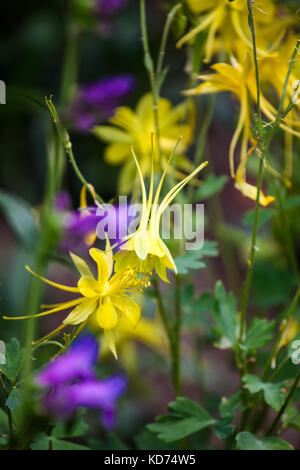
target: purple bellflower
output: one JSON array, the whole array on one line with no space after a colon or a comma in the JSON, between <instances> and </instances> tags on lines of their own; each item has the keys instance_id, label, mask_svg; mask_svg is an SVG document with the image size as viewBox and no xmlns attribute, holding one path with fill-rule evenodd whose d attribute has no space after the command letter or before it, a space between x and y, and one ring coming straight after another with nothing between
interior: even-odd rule
<instances>
[{"instance_id":1,"label":"purple bellflower","mask_svg":"<svg viewBox=\"0 0 300 470\"><path fill-rule=\"evenodd\" d=\"M98 342L89 334L74 342L66 353L56 359L45 367L45 369L36 376L36 383L41 387L47 389L47 393L42 397L42 406L44 411L58 419L67 419L73 415L77 409L82 407L95 409L99 409L101 413L102 422L105 428L109 430L113 429L115 425L116 405L117 401L125 392L127 388L127 383L126 378L122 375L116 375L105 378L101 380L97 379L94 371L94 367L97 361L99 350Z\"/></svg>"}]
</instances>

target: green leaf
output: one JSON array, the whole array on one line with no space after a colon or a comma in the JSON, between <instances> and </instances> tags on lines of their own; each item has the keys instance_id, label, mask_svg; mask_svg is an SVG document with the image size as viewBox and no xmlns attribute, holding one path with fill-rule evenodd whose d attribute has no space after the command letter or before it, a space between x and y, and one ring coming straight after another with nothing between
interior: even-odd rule
<instances>
[{"instance_id":1,"label":"green leaf","mask_svg":"<svg viewBox=\"0 0 300 470\"><path fill-rule=\"evenodd\" d=\"M219 438L223 440L230 436L233 432L235 428L235 426L230 424L232 422L232 418L230 417L226 417L228 418L221 418L216 421L214 425L214 429L215 433Z\"/></svg>"},{"instance_id":2,"label":"green leaf","mask_svg":"<svg viewBox=\"0 0 300 470\"><path fill-rule=\"evenodd\" d=\"M44 433L39 433L36 437L32 444L30 446L31 449L34 450L48 450L49 448L50 441L48 436Z\"/></svg>"},{"instance_id":3,"label":"green leaf","mask_svg":"<svg viewBox=\"0 0 300 470\"><path fill-rule=\"evenodd\" d=\"M262 209L262 207L259 212L258 221L258 227L260 227L267 223L269 221L275 216L276 212L274 209L266 208ZM249 210L251 211L247 211L242 220L243 225L248 226L253 226L254 222L255 211L253 210Z\"/></svg>"},{"instance_id":4,"label":"green leaf","mask_svg":"<svg viewBox=\"0 0 300 470\"><path fill-rule=\"evenodd\" d=\"M243 378L244 388L248 389L251 394L255 394L259 392L263 392L263 395L266 402L268 404L278 412L284 402L284 396L282 391L283 383L274 383L262 382L260 378L254 375L250 374L246 374Z\"/></svg>"},{"instance_id":5,"label":"green leaf","mask_svg":"<svg viewBox=\"0 0 300 470\"><path fill-rule=\"evenodd\" d=\"M202 257L201 253L196 251L188 251L181 256L175 259L175 262L177 269L178 274L187 274L189 270L197 270L205 268L205 263L201 261Z\"/></svg>"},{"instance_id":6,"label":"green leaf","mask_svg":"<svg viewBox=\"0 0 300 470\"><path fill-rule=\"evenodd\" d=\"M279 438L275 437L265 437L260 440L256 438L256 436L248 432L242 432L237 435L237 444L240 450L293 450L293 447L287 442Z\"/></svg>"},{"instance_id":7,"label":"green leaf","mask_svg":"<svg viewBox=\"0 0 300 470\"><path fill-rule=\"evenodd\" d=\"M183 325L186 327L195 327L206 324L210 323L208 319L202 313L212 312L214 304L214 296L209 292L204 292L198 297L194 298L194 286L188 285L183 291L183 304L185 313L183 321Z\"/></svg>"},{"instance_id":8,"label":"green leaf","mask_svg":"<svg viewBox=\"0 0 300 470\"><path fill-rule=\"evenodd\" d=\"M228 399L225 397L223 397L219 406L219 411L222 418L231 417L233 421L233 419L237 411L242 411L244 408L241 403L242 401L242 393L243 392L239 391L234 394Z\"/></svg>"},{"instance_id":9,"label":"green leaf","mask_svg":"<svg viewBox=\"0 0 300 470\"><path fill-rule=\"evenodd\" d=\"M245 338L243 345L245 347L248 349L254 348L255 349L260 348L264 346L269 343L272 339L272 334L274 330L276 322L275 321L269 322L265 319L255 318L250 325Z\"/></svg>"},{"instance_id":10,"label":"green leaf","mask_svg":"<svg viewBox=\"0 0 300 470\"><path fill-rule=\"evenodd\" d=\"M82 445L77 444L67 441L56 439L52 438L54 439L51 439L52 445L52 449L55 450L91 450L87 447Z\"/></svg>"},{"instance_id":11,"label":"green leaf","mask_svg":"<svg viewBox=\"0 0 300 470\"><path fill-rule=\"evenodd\" d=\"M231 292L227 295L223 285L221 281L217 281L215 291L215 300L214 304L213 315L217 325L218 329L223 337L229 340L230 344L234 346L237 341L236 333L237 327L237 312L235 298Z\"/></svg>"},{"instance_id":12,"label":"green leaf","mask_svg":"<svg viewBox=\"0 0 300 470\"><path fill-rule=\"evenodd\" d=\"M90 439L88 442L91 449L92 450L130 450L130 446L129 448L124 442L120 440L118 436L113 433L109 433L107 438L105 441L101 441L97 439Z\"/></svg>"},{"instance_id":13,"label":"green leaf","mask_svg":"<svg viewBox=\"0 0 300 470\"><path fill-rule=\"evenodd\" d=\"M285 412L283 415L283 419L284 427L290 427L297 430L298 431L300 431L300 416L299 411L292 407L289 407Z\"/></svg>"},{"instance_id":14,"label":"green leaf","mask_svg":"<svg viewBox=\"0 0 300 470\"><path fill-rule=\"evenodd\" d=\"M0 190L0 208L4 213L16 235L22 242L26 247L30 249L34 248L37 237L37 230L32 210L30 206L27 202L16 196L5 192Z\"/></svg>"},{"instance_id":15,"label":"green leaf","mask_svg":"<svg viewBox=\"0 0 300 470\"><path fill-rule=\"evenodd\" d=\"M22 367L24 359L25 349L20 350L19 343L17 339L13 338L10 342L6 344L6 364L0 364L0 370L13 384L18 376Z\"/></svg>"},{"instance_id":16,"label":"green leaf","mask_svg":"<svg viewBox=\"0 0 300 470\"><path fill-rule=\"evenodd\" d=\"M34 441L29 447L33 450L49 450L50 447L53 450L90 450L88 447L67 441L48 436L44 433L39 433L36 437Z\"/></svg>"},{"instance_id":17,"label":"green leaf","mask_svg":"<svg viewBox=\"0 0 300 470\"><path fill-rule=\"evenodd\" d=\"M294 290L297 285L297 281L292 271L277 267L276 265L261 261L258 261L255 266L255 274L253 278L252 291L252 301L254 305L261 307L270 307L287 304L293 294Z\"/></svg>"},{"instance_id":18,"label":"green leaf","mask_svg":"<svg viewBox=\"0 0 300 470\"><path fill-rule=\"evenodd\" d=\"M157 433L159 438L167 442L173 442L197 432L215 423L215 421L210 414L193 401L187 398L179 397L176 402L171 402L168 407L169 415L160 416L156 418L156 423L148 425L147 428L151 431Z\"/></svg>"},{"instance_id":19,"label":"green leaf","mask_svg":"<svg viewBox=\"0 0 300 470\"><path fill-rule=\"evenodd\" d=\"M8 418L7 414L3 411L5 410L0 409L0 432L7 432L9 431Z\"/></svg>"},{"instance_id":20,"label":"green leaf","mask_svg":"<svg viewBox=\"0 0 300 470\"><path fill-rule=\"evenodd\" d=\"M60 438L68 438L79 437L85 434L89 426L84 422L84 418L85 410L81 410L71 422L62 422L57 424L53 429L51 433L51 437Z\"/></svg>"},{"instance_id":21,"label":"green leaf","mask_svg":"<svg viewBox=\"0 0 300 470\"><path fill-rule=\"evenodd\" d=\"M228 181L228 177L226 175L216 176L212 174L208 174L202 182L200 188L196 192L194 197L193 202L205 200L221 192L224 187Z\"/></svg>"},{"instance_id":22,"label":"green leaf","mask_svg":"<svg viewBox=\"0 0 300 470\"><path fill-rule=\"evenodd\" d=\"M115 142L127 144L132 144L132 138L126 133L112 126L97 126L93 129L92 133L105 142L109 143L111 142Z\"/></svg>"},{"instance_id":23,"label":"green leaf","mask_svg":"<svg viewBox=\"0 0 300 470\"><path fill-rule=\"evenodd\" d=\"M218 255L218 251L217 249L216 242L212 241L205 241L202 247L199 244L199 249L196 249L187 251L181 256L175 259L175 263L177 267L178 274L187 274L189 270L195 270L202 269L207 265L201 260L205 257L214 257Z\"/></svg>"},{"instance_id":24,"label":"green leaf","mask_svg":"<svg viewBox=\"0 0 300 470\"><path fill-rule=\"evenodd\" d=\"M286 199L286 201L284 203L284 208L287 209L291 209L299 206L300 204L300 195L293 195Z\"/></svg>"},{"instance_id":25,"label":"green leaf","mask_svg":"<svg viewBox=\"0 0 300 470\"><path fill-rule=\"evenodd\" d=\"M178 445L175 443L165 443L158 439L154 433L147 429L143 429L134 439L136 446L138 450L174 450L178 449Z\"/></svg>"},{"instance_id":26,"label":"green leaf","mask_svg":"<svg viewBox=\"0 0 300 470\"><path fill-rule=\"evenodd\" d=\"M7 446L9 439L8 437L0 437L0 448L3 447Z\"/></svg>"},{"instance_id":27,"label":"green leaf","mask_svg":"<svg viewBox=\"0 0 300 470\"><path fill-rule=\"evenodd\" d=\"M6 405L11 411L21 405L21 394L19 390L20 389L13 389L9 395L6 401Z\"/></svg>"}]
</instances>

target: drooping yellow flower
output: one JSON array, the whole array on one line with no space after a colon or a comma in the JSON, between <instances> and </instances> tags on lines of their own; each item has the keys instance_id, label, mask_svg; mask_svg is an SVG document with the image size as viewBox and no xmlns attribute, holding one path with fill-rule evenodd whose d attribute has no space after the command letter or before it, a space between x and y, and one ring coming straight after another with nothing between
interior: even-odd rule
<instances>
[{"instance_id":1,"label":"drooping yellow flower","mask_svg":"<svg viewBox=\"0 0 300 470\"><path fill-rule=\"evenodd\" d=\"M238 99L240 103L240 112L236 128L230 146L229 155L230 169L231 175L236 181L236 187L246 196L254 200L256 199L256 187L246 182L246 170L247 160L252 153L248 148L248 144L250 141L253 150L256 144L256 137L251 134L251 111L249 97L255 104L257 97L256 84L252 58L249 52L243 62L239 62L236 58L231 57L231 64L221 63L216 64L211 67L216 73L212 74L202 74L199 77L203 82L194 89L185 91L184 94L190 95L218 93L227 91L233 93ZM260 96L262 112L271 120L271 124L275 120L276 110L261 92ZM299 136L300 134L289 125L289 121L287 118L281 122L280 127L287 132ZM241 142L240 161L236 172L234 161L235 152L240 136L242 136ZM270 196L265 196L261 190L260 197L260 205L266 206L275 199ZM276 177L282 177L279 173L268 164L268 168Z\"/></svg>"},{"instance_id":2,"label":"drooping yellow flower","mask_svg":"<svg viewBox=\"0 0 300 470\"><path fill-rule=\"evenodd\" d=\"M217 42L216 39L218 33L223 42L220 46L220 50L226 50L232 53L236 42L241 42L247 46L251 46L251 35L248 23L248 9L246 0L187 0L187 3L192 12L198 15L196 22L196 26L190 30L187 34L178 41L177 46L180 47L184 44L192 39L199 33L203 31L208 31L205 47L205 62L210 62L215 51ZM278 14L273 0L256 0L253 4L253 10L259 53L264 54L268 44L271 48L282 36L285 30L286 26L292 22L291 15L287 14L282 15L282 9Z\"/></svg>"},{"instance_id":3,"label":"drooping yellow flower","mask_svg":"<svg viewBox=\"0 0 300 470\"><path fill-rule=\"evenodd\" d=\"M76 287L67 286L53 282L35 273L27 265L26 267L29 272L48 284L59 289L70 292L80 294L80 297L70 301L47 306L48 310L35 315L23 317L3 317L6 319L26 319L32 317L41 317L71 308L75 307L69 314L61 326L37 342L39 342L51 336L64 328L68 325L78 325L85 322L93 316L99 327L103 329L106 340L115 357L117 357L115 345L115 331L122 316L126 317L134 328L140 320L141 310L138 304L133 300L132 295L136 292L141 290L144 285L142 279L137 279L136 272L131 269L127 269L120 273L112 274L113 270L113 255L108 243L106 253L92 247L89 252L92 259L96 262L98 270L98 275L96 280L85 261L76 255L71 253L71 257L75 265L81 276Z\"/></svg>"},{"instance_id":4,"label":"drooping yellow flower","mask_svg":"<svg viewBox=\"0 0 300 470\"><path fill-rule=\"evenodd\" d=\"M167 282L166 269L171 269L177 272L176 264L168 248L160 236L160 223L162 215L168 206L188 182L206 166L208 162L201 163L191 174L187 176L170 190L163 199L159 202L161 191L168 168L176 151L176 146L163 172L154 197L154 180L153 157L152 161L151 178L148 199L141 169L133 149L132 152L139 176L140 180L142 197L142 207L140 223L137 231L130 235L125 243L120 247L120 251L115 256L116 263L115 267L116 271L121 271L129 267L144 275L147 280L147 275L155 269L161 279Z\"/></svg>"},{"instance_id":5,"label":"drooping yellow flower","mask_svg":"<svg viewBox=\"0 0 300 470\"><path fill-rule=\"evenodd\" d=\"M290 64L290 59L295 49L298 39L295 34L290 34L282 43L276 54L264 57L260 61L260 77L263 88L269 87L277 96L280 99ZM300 69L300 55L298 51L295 57L287 88L286 98L284 104L284 110L292 99L294 106L286 117L284 121L287 127L284 128L285 132L285 167L284 171L285 179L290 179L292 174L293 160L293 134L300 137L300 104L296 97L300 89L299 85ZM277 110L269 103L269 118L273 120ZM291 131L295 128L295 132Z\"/></svg>"},{"instance_id":6,"label":"drooping yellow flower","mask_svg":"<svg viewBox=\"0 0 300 470\"><path fill-rule=\"evenodd\" d=\"M97 126L93 129L93 133L105 142L109 144L105 150L104 156L106 161L113 165L124 164L120 177L120 193L127 193L132 187L132 182L136 173L136 169L131 156L131 145L135 148L139 156L139 161L143 176L150 174L151 168L151 155L152 151L151 140L151 135L156 131L154 115L152 95L150 93L143 96L139 101L134 112L129 107L123 106L118 108L115 114L110 120L111 126ZM193 137L194 125L194 109L191 103L184 102L173 108L170 101L164 98L160 98L158 102L158 116L160 135L159 143L162 154L162 162L157 162L156 167L164 167L168 156L174 147L179 135L183 137L179 146L176 158L176 164L180 169L189 170L190 164L188 160L183 155Z\"/></svg>"}]
</instances>

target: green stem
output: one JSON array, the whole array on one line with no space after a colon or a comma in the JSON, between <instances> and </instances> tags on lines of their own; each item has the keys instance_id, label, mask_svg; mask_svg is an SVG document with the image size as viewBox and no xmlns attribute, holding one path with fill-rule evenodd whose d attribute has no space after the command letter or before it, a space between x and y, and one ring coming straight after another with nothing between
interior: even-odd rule
<instances>
[{"instance_id":1,"label":"green stem","mask_svg":"<svg viewBox=\"0 0 300 470\"><path fill-rule=\"evenodd\" d=\"M180 275L176 275L175 305L175 319L173 331L173 362L172 366L173 374L173 380L175 391L177 396L180 396L182 391L181 378L181 360L180 362L181 354L180 355L181 347L181 336L182 314L181 286L181 279Z\"/></svg>"},{"instance_id":2,"label":"green stem","mask_svg":"<svg viewBox=\"0 0 300 470\"><path fill-rule=\"evenodd\" d=\"M259 132L261 133L260 138L262 135L262 119L260 99L260 83L259 72L258 61L256 41L256 36L253 15L252 0L247 0L248 12L248 19L249 25L251 32L253 49L253 53L255 69L256 84L257 94L257 124Z\"/></svg>"},{"instance_id":3,"label":"green stem","mask_svg":"<svg viewBox=\"0 0 300 470\"><path fill-rule=\"evenodd\" d=\"M171 9L167 16L167 19L164 28L160 46L157 64L156 75L157 79L160 79L160 77L162 70L166 47L169 34L172 23L176 15L182 7L182 4L178 3Z\"/></svg>"},{"instance_id":4,"label":"green stem","mask_svg":"<svg viewBox=\"0 0 300 470\"><path fill-rule=\"evenodd\" d=\"M154 288L155 295L157 300L159 312L163 325L169 341L169 345L171 349L172 337L172 331L169 322L168 316L166 311L164 305L163 299L159 288L158 281L154 278L152 281Z\"/></svg>"},{"instance_id":5,"label":"green stem","mask_svg":"<svg viewBox=\"0 0 300 470\"><path fill-rule=\"evenodd\" d=\"M259 208L260 208L259 201L263 177L263 160L264 159L260 158L257 186L257 192L255 210L251 247L249 263L249 268L247 274L245 285L242 296L241 309L240 323L239 340L241 342L245 334L246 330L246 322L247 306L251 284L253 275L255 259L257 247L256 246L258 224Z\"/></svg>"},{"instance_id":6,"label":"green stem","mask_svg":"<svg viewBox=\"0 0 300 470\"><path fill-rule=\"evenodd\" d=\"M295 378L292 386L286 398L284 403L278 413L271 425L266 435L268 436L273 434L276 430L278 424L283 414L291 400L300 380L300 367Z\"/></svg>"},{"instance_id":7,"label":"green stem","mask_svg":"<svg viewBox=\"0 0 300 470\"><path fill-rule=\"evenodd\" d=\"M11 410L5 405L6 410L8 419L9 430L10 444L13 445L14 439L13 421L12 418ZM9 393L9 392L3 380L1 373L0 374L0 383L3 389L5 395L7 400Z\"/></svg>"},{"instance_id":8,"label":"green stem","mask_svg":"<svg viewBox=\"0 0 300 470\"><path fill-rule=\"evenodd\" d=\"M161 156L160 143L159 119L158 114L158 101L159 97L158 94L157 79L154 67L154 64L151 56L148 39L146 15L145 0L140 0L140 18L141 24L142 40L144 52L144 63L149 75L151 89L152 93L153 101L153 107L155 126L157 137L158 146L159 152L159 157Z\"/></svg>"},{"instance_id":9,"label":"green stem","mask_svg":"<svg viewBox=\"0 0 300 470\"><path fill-rule=\"evenodd\" d=\"M66 153L69 157L71 164L77 177L90 193L93 199L97 200L101 204L105 203L104 202L100 195L96 193L93 187L85 178L79 168L77 164L73 153L72 146L69 135L66 128L62 125L55 107L52 101L52 97L48 98L50 99L46 98L46 103L51 113L60 141L64 148Z\"/></svg>"},{"instance_id":10,"label":"green stem","mask_svg":"<svg viewBox=\"0 0 300 470\"><path fill-rule=\"evenodd\" d=\"M179 10L182 8L182 4L176 4L168 14L164 28L161 40L156 69L150 52L147 29L146 11L145 4L145 0L140 0L140 15L142 38L144 53L144 61L147 72L148 71L153 101L153 107L155 127L157 138L159 157L159 161L161 161L162 152L161 151L158 107L160 91L162 70L168 38L171 26L174 19Z\"/></svg>"},{"instance_id":11,"label":"green stem","mask_svg":"<svg viewBox=\"0 0 300 470\"><path fill-rule=\"evenodd\" d=\"M32 352L34 352L44 346L51 345L57 346L60 349L64 349L64 346L60 343L57 341L52 340L48 340L43 342L42 342L36 345L32 348Z\"/></svg>"}]
</instances>

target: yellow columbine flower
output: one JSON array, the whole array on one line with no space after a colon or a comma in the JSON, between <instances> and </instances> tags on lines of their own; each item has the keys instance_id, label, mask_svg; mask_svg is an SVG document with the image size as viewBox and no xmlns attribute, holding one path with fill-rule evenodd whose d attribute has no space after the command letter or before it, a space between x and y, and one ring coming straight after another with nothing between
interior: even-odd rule
<instances>
[{"instance_id":1,"label":"yellow columbine flower","mask_svg":"<svg viewBox=\"0 0 300 470\"><path fill-rule=\"evenodd\" d=\"M98 277L95 279L90 269L83 259L74 254L70 254L73 261L81 276L76 287L67 286L53 282L35 273L27 265L26 268L29 272L48 284L59 289L70 292L80 294L80 297L70 301L48 306L50 309L38 314L24 317L3 317L6 319L24 319L44 316L65 310L71 307L75 307L69 314L61 326L38 341L39 342L48 338L64 328L68 325L77 325L87 321L90 317L94 316L98 326L104 330L105 337L109 347L113 353L115 357L117 357L115 345L115 331L118 325L120 318L124 315L129 321L134 328L140 319L141 310L138 304L133 301L132 295L143 287L143 282L138 279L134 270L128 269L120 273L112 274L113 268L113 256L109 246L107 246L107 251L103 252L95 248L89 250L90 255L97 265L98 269Z\"/></svg>"},{"instance_id":2,"label":"yellow columbine flower","mask_svg":"<svg viewBox=\"0 0 300 470\"><path fill-rule=\"evenodd\" d=\"M260 62L260 75L261 83L265 87L270 85L280 99L290 64L289 58L291 58L298 39L295 34L290 34L282 44L277 53L263 58ZM284 173L285 179L290 179L292 174L293 158L293 134L299 137L300 123L300 104L297 100L297 91L294 89L299 85L300 69L299 51L295 58L290 76L284 106L284 110L292 99L294 106L284 121L287 126L283 127L285 131L285 168ZM276 114L276 109L269 104L270 119L273 119Z\"/></svg>"},{"instance_id":3,"label":"yellow columbine flower","mask_svg":"<svg viewBox=\"0 0 300 470\"><path fill-rule=\"evenodd\" d=\"M115 267L116 271L121 271L129 266L138 272L145 275L146 280L150 272L151 275L154 268L160 278L167 282L166 268L173 269L176 274L177 270L173 257L163 240L161 239L159 231L160 227L160 221L163 213L176 196L190 180L206 166L208 162L202 163L189 175L173 187L159 204L160 194L167 171L176 150L176 146L173 152L160 179L154 198L153 197L154 187L153 179L154 173L152 160L151 178L148 199L141 169L134 152L132 148L132 153L136 164L140 180L142 196L142 207L140 223L136 232L129 236L125 244L121 245L119 253L115 254L116 265Z\"/></svg>"},{"instance_id":4,"label":"yellow columbine flower","mask_svg":"<svg viewBox=\"0 0 300 470\"><path fill-rule=\"evenodd\" d=\"M246 0L187 0L187 3L192 12L198 15L196 26L177 42L177 47L181 47L185 43L191 40L199 33L203 31L208 31L205 47L205 62L210 62L216 46L216 37L218 33L225 43L225 49L233 52L236 41L241 41L246 45L251 46L251 40L250 31L248 23L248 9ZM276 42L281 38L287 25L291 22L291 16L276 15L276 9L274 4L274 0L255 0L253 7L253 12L257 35L256 34L260 53L264 54L263 48L273 44L275 38L279 37ZM224 44L219 48L224 51Z\"/></svg>"},{"instance_id":5,"label":"yellow columbine flower","mask_svg":"<svg viewBox=\"0 0 300 470\"><path fill-rule=\"evenodd\" d=\"M139 156L139 160L143 176L149 175L151 168L151 155L152 151L151 140L151 136L156 130L155 124L152 94L146 94L139 101L134 111L125 106L119 107L109 122L114 126L98 126L93 129L93 133L105 142L109 144L105 150L104 156L107 162L111 164L116 165L125 163L120 176L120 193L127 193L132 187L132 182L137 170L131 157L131 145L135 148ZM178 150L179 154L176 158L176 164L180 169L189 170L190 166L189 162L183 155L188 146L192 142L194 127L194 109L191 103L184 102L173 108L169 100L163 98L159 98L158 105L158 116L160 135L159 143L162 154L163 161L156 163L156 167L164 167L168 156L173 149L179 135L183 136ZM187 125L182 123L187 121Z\"/></svg>"},{"instance_id":6,"label":"yellow columbine flower","mask_svg":"<svg viewBox=\"0 0 300 470\"><path fill-rule=\"evenodd\" d=\"M256 84L251 55L248 53L243 63L238 62L233 56L231 59L231 64L223 63L216 64L211 67L216 73L214 74L203 74L198 77L205 82L193 89L184 92L184 94L190 95L218 93L227 91L233 93L238 99L240 103L240 112L237 125L230 146L229 155L230 169L231 175L236 181L236 187L247 197L256 200L256 187L246 182L246 168L247 160L252 153L255 143L255 138L251 133L250 110L249 95L255 103L257 98ZM261 92L261 108L263 113L273 121L275 118L274 109ZM234 157L236 148L239 138L242 134L240 160L237 170L235 172ZM263 206L270 204L274 199L273 197L264 195L261 190L259 203ZM298 135L298 133L282 122L279 126L288 132ZM279 173L268 164L268 170L272 172L275 176L280 177ZM248 144L249 140L253 147L248 152Z\"/></svg>"}]
</instances>

